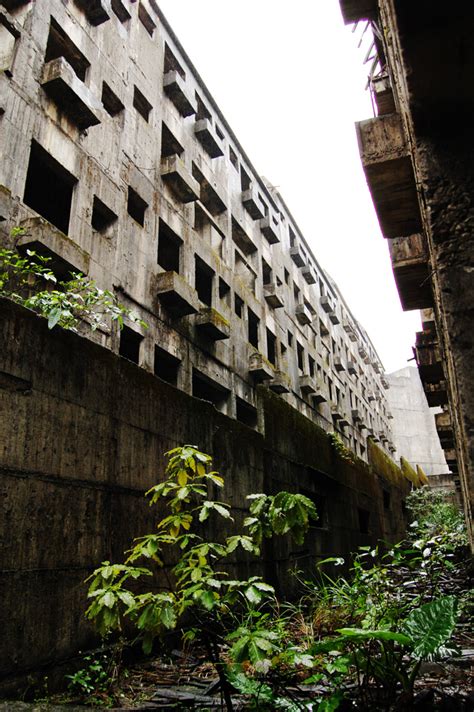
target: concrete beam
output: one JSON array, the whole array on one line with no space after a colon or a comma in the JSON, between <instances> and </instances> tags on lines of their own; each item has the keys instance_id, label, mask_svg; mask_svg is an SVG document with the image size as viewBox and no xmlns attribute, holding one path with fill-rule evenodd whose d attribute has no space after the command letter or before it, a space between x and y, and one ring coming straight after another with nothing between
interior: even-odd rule
<instances>
[{"instance_id":1,"label":"concrete beam","mask_svg":"<svg viewBox=\"0 0 474 712\"><path fill-rule=\"evenodd\" d=\"M71 66L63 56L49 62L44 65L40 83L45 92L51 97L60 110L64 112L81 131L90 127L101 123L101 103L94 96L87 86L78 78Z\"/></svg>"},{"instance_id":2,"label":"concrete beam","mask_svg":"<svg viewBox=\"0 0 474 712\"><path fill-rule=\"evenodd\" d=\"M393 271L403 310L424 309L433 307L433 297L431 288L430 273L428 262L427 251L423 234L419 233L409 236L396 238L389 241L389 247Z\"/></svg>"}]
</instances>

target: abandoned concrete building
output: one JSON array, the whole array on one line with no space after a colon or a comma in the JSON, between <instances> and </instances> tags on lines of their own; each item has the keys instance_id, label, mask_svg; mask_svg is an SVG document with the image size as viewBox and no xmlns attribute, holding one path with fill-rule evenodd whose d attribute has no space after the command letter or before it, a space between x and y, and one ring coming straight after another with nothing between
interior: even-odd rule
<instances>
[{"instance_id":1,"label":"abandoned concrete building","mask_svg":"<svg viewBox=\"0 0 474 712\"><path fill-rule=\"evenodd\" d=\"M473 301L474 271L473 203L474 183L471 131L474 108L474 95L471 79L474 66L474 9L471 2L446 3L408 0L340 0L345 23L369 22L373 30L374 49L369 81L377 117L358 123L357 128L361 158L383 235L388 238L394 274L403 309L422 309L423 330L417 334L415 352L420 375L429 405L444 408L436 419L441 444L462 496L467 523L473 541L474 399L473 358L474 352Z\"/></svg>"},{"instance_id":2,"label":"abandoned concrete building","mask_svg":"<svg viewBox=\"0 0 474 712\"><path fill-rule=\"evenodd\" d=\"M1 25L7 51L3 56L2 131L6 154L0 167L5 231L16 225L26 228L17 245L22 249L33 248L52 257L56 272L82 271L115 293L150 325L147 331L131 328L91 333L99 342L188 393L212 402L220 411L254 427L258 426L254 383L262 382L327 431L337 429L349 449L367 460L367 437L373 437L387 452L394 451L385 389L389 386L370 339L351 314L337 288L317 262L280 195L258 175L155 4L123 2L4 2Z\"/></svg>"},{"instance_id":3,"label":"abandoned concrete building","mask_svg":"<svg viewBox=\"0 0 474 712\"><path fill-rule=\"evenodd\" d=\"M234 569L262 573L278 588L294 586L289 570L313 565L316 557L349 556L357 546L401 538L406 526L405 496L421 477L408 463L400 468L389 456L395 452L386 393L388 382L375 349L335 285L316 260L281 196L255 170L154 0L0 0L0 125L3 155L0 164L0 226L2 243L48 255L59 277L78 270L113 292L149 326L146 331L129 322L122 331L107 326L97 331L48 330L46 320L6 298L0 299L0 469L2 498L0 572L2 590L0 672L7 688L95 643L95 634L84 618L86 578L101 560L120 561L131 540L155 527L155 516L142 497L162 473L165 450L189 442L214 456L216 468L225 475L227 499L243 511L248 492L301 491L315 501L319 517L303 547L286 542L268 543L259 562L249 563L236 555ZM12 238L10 229L20 226L24 232Z\"/></svg>"}]
</instances>

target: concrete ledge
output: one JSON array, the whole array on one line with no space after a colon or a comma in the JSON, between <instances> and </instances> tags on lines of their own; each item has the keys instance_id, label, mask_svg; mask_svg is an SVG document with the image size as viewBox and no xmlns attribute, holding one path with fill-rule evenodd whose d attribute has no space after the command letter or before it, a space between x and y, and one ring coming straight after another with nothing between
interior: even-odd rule
<instances>
[{"instance_id":1,"label":"concrete ledge","mask_svg":"<svg viewBox=\"0 0 474 712\"><path fill-rule=\"evenodd\" d=\"M221 145L221 142L216 133L209 119L201 119L195 123L194 130L195 136L205 149L211 158L216 158L224 155Z\"/></svg>"},{"instance_id":2,"label":"concrete ledge","mask_svg":"<svg viewBox=\"0 0 474 712\"><path fill-rule=\"evenodd\" d=\"M64 57L60 57L45 64L40 82L41 86L63 112L82 130L101 123L100 115L101 111L101 104L79 78Z\"/></svg>"},{"instance_id":3,"label":"concrete ledge","mask_svg":"<svg viewBox=\"0 0 474 712\"><path fill-rule=\"evenodd\" d=\"M197 110L196 104L189 94L186 85L185 81L177 71L171 71L163 76L163 88L164 92L170 99L183 117L185 117L196 114Z\"/></svg>"},{"instance_id":4,"label":"concrete ledge","mask_svg":"<svg viewBox=\"0 0 474 712\"><path fill-rule=\"evenodd\" d=\"M45 219L39 216L35 218L29 218L21 222L20 225L25 231L16 244L21 251L32 250L45 257L49 257L51 261L47 266L60 278L69 278L70 272L80 272L86 275L89 271L90 255L76 244L72 239L63 233Z\"/></svg>"},{"instance_id":5,"label":"concrete ledge","mask_svg":"<svg viewBox=\"0 0 474 712\"><path fill-rule=\"evenodd\" d=\"M176 155L161 159L161 176L163 180L170 188L174 194L181 202L186 203L192 202L198 200L200 196L200 186L197 180L191 174L182 160Z\"/></svg>"},{"instance_id":6,"label":"concrete ledge","mask_svg":"<svg viewBox=\"0 0 474 712\"><path fill-rule=\"evenodd\" d=\"M189 285L183 277L173 271L169 271L158 274L156 278L156 291L158 298L165 308L176 318L195 313L199 311L199 302L196 290Z\"/></svg>"},{"instance_id":7,"label":"concrete ledge","mask_svg":"<svg viewBox=\"0 0 474 712\"><path fill-rule=\"evenodd\" d=\"M208 308L201 309L195 320L196 328L208 338L213 341L228 339L230 336L230 322L215 309L210 307Z\"/></svg>"}]
</instances>

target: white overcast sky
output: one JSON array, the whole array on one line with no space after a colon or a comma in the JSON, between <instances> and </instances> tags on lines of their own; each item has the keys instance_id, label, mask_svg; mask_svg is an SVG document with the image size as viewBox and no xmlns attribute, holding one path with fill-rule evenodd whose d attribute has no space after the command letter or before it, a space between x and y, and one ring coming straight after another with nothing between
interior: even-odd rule
<instances>
[{"instance_id":1,"label":"white overcast sky","mask_svg":"<svg viewBox=\"0 0 474 712\"><path fill-rule=\"evenodd\" d=\"M336 281L353 313L366 329L388 372L403 368L411 357L416 331L421 328L418 311L403 313L392 274L387 242L382 238L359 158L354 122L373 116L369 92L365 91L367 68L363 63L365 52L357 47L358 38L343 24L338 0L162 0L159 5L258 172L277 186L319 262Z\"/></svg>"}]
</instances>

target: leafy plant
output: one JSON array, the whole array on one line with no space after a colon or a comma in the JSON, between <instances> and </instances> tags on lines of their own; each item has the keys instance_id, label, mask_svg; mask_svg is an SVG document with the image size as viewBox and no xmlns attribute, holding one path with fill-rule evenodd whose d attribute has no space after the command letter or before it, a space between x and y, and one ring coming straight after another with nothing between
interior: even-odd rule
<instances>
[{"instance_id":1,"label":"leafy plant","mask_svg":"<svg viewBox=\"0 0 474 712\"><path fill-rule=\"evenodd\" d=\"M6 297L23 306L31 309L48 320L48 328L53 329L56 325L75 331L81 322L87 322L93 331L107 326L107 320L116 321L122 329L125 318L146 328L146 323L139 319L132 311L121 304L112 292L100 289L92 279L79 273L71 273L69 280L58 280L50 268L51 258L43 256L31 250L26 250L26 255L21 255L18 251L0 247L0 297ZM20 227L14 234L22 234Z\"/></svg>"},{"instance_id":2,"label":"leafy plant","mask_svg":"<svg viewBox=\"0 0 474 712\"><path fill-rule=\"evenodd\" d=\"M187 641L198 637L206 648L209 658L219 674L228 709L232 709L229 685L219 647L227 642L232 644L231 653L236 661L255 663L277 652L277 635L257 623L264 615L258 607L274 599L274 589L257 575L244 580L233 580L222 567L239 547L248 554L259 555L263 538L290 533L300 542L308 528L311 517L318 518L314 504L303 495L281 492L274 496L261 494L249 496L251 516L244 520L243 531L223 537L220 541L210 541L203 536L202 526L211 516L233 523L230 504L210 498L210 488L223 488L223 478L212 469L212 458L193 446L187 445L169 451L165 480L147 491L151 506L164 501L168 513L157 523L156 531L135 540L125 564L115 564L105 561L91 575L88 597L92 600L85 616L94 621L101 635L122 629L124 619L131 620L141 637L144 650L149 653L155 638L182 624ZM155 571L172 569L164 591L162 581L153 580L153 589L140 594L128 587L133 581L153 575L152 565ZM136 567L134 563L145 559L146 567Z\"/></svg>"}]
</instances>

